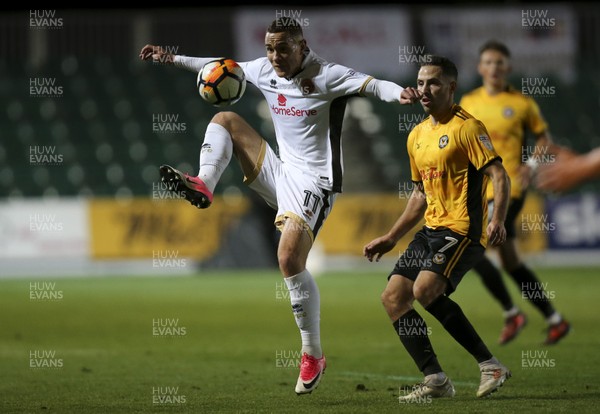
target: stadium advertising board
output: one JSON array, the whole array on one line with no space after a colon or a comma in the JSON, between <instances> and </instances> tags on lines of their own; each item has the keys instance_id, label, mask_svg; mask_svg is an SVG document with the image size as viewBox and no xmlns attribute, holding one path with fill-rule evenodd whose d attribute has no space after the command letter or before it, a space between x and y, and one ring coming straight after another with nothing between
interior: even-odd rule
<instances>
[{"instance_id":1,"label":"stadium advertising board","mask_svg":"<svg viewBox=\"0 0 600 414\"><path fill-rule=\"evenodd\" d=\"M0 257L7 258L83 257L89 255L89 249L87 213L87 206L85 201L76 199L58 199L54 200L34 199L25 199L23 200L10 200L0 203Z\"/></svg>"},{"instance_id":2,"label":"stadium advertising board","mask_svg":"<svg viewBox=\"0 0 600 414\"><path fill-rule=\"evenodd\" d=\"M317 239L322 243L325 254L345 254L361 256L365 243L386 233L404 210L407 202L406 198L400 198L393 194L345 194L336 200L332 214L328 217ZM532 193L527 199L519 217L515 222L520 251L527 253L542 252L547 246L547 232L542 229L544 214L544 202L542 198ZM406 250L416 231L424 224L423 220L395 245L398 252Z\"/></svg>"},{"instance_id":3,"label":"stadium advertising board","mask_svg":"<svg viewBox=\"0 0 600 414\"><path fill-rule=\"evenodd\" d=\"M241 8L235 14L233 27L237 29L234 34L236 59L240 61L252 60L265 55L265 34L267 26L276 18L287 17L295 19L302 27L309 46L320 56L331 62L337 62L353 69L376 76L380 76L390 79L397 79L409 76L414 78L414 66L407 64L400 64L402 60L418 60L423 52L422 45L413 44L409 13L396 6L392 7L364 8L327 8L293 7L282 4L281 7L259 8L261 7Z\"/></svg>"},{"instance_id":4,"label":"stadium advertising board","mask_svg":"<svg viewBox=\"0 0 600 414\"><path fill-rule=\"evenodd\" d=\"M546 201L546 210L548 217L548 221L555 224L556 230L549 233L549 249L600 249L600 197L594 194L587 194L576 194L557 198L549 197Z\"/></svg>"},{"instance_id":5,"label":"stadium advertising board","mask_svg":"<svg viewBox=\"0 0 600 414\"><path fill-rule=\"evenodd\" d=\"M479 77L476 70L477 66L479 47L491 37L508 45L511 49L513 68L513 73L523 76L539 76L541 72L550 73L559 77L563 82L572 82L575 77L575 63L577 47L577 26L574 12L568 5L546 4L525 4L514 7L486 7L465 9L458 13L453 13L453 8L437 7L426 9L423 14L424 27L430 29L424 31L425 43L431 47L434 53L442 54L453 59L459 69L462 85L476 82Z\"/></svg>"},{"instance_id":6,"label":"stadium advertising board","mask_svg":"<svg viewBox=\"0 0 600 414\"><path fill-rule=\"evenodd\" d=\"M159 252L176 252L178 256L203 260L211 257L219 250L224 236L227 232L242 216L248 208L248 201L241 196L227 198L215 197L214 206L201 212L190 206L188 202L177 199L163 200L135 199L128 201L120 201L112 199L95 199L90 201L91 249L94 258L118 258L153 257Z\"/></svg>"}]
</instances>

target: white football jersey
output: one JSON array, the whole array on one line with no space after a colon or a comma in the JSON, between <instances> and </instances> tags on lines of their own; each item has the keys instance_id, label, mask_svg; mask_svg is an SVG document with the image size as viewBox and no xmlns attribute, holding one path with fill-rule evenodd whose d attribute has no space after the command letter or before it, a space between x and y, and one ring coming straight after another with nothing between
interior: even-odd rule
<instances>
[{"instance_id":1,"label":"white football jersey","mask_svg":"<svg viewBox=\"0 0 600 414\"><path fill-rule=\"evenodd\" d=\"M346 102L349 97L358 95L372 77L358 72L338 64L329 63L310 51L303 62L302 71L292 79L278 77L269 61L266 57L247 62L239 62L245 73L247 80L258 88L266 98L273 121L280 158L284 163L289 163L305 172L316 176L322 188L336 192L342 192L343 161L341 132Z\"/></svg>"}]
</instances>

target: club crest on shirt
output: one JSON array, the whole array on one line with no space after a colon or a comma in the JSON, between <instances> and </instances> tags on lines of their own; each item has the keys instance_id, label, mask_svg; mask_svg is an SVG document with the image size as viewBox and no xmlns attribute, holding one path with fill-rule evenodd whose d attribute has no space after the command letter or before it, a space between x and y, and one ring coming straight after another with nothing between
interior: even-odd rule
<instances>
[{"instance_id":1,"label":"club crest on shirt","mask_svg":"<svg viewBox=\"0 0 600 414\"><path fill-rule=\"evenodd\" d=\"M301 91L303 95L307 95L313 93L315 90L315 85L312 79L306 78L305 78L301 80L300 85Z\"/></svg>"},{"instance_id":2,"label":"club crest on shirt","mask_svg":"<svg viewBox=\"0 0 600 414\"><path fill-rule=\"evenodd\" d=\"M287 102L287 98L283 95L282 94L278 94L277 99L279 107L280 106L286 106Z\"/></svg>"},{"instance_id":3,"label":"club crest on shirt","mask_svg":"<svg viewBox=\"0 0 600 414\"><path fill-rule=\"evenodd\" d=\"M448 145L449 139L447 135L444 135L440 137L439 142L439 148L442 149Z\"/></svg>"},{"instance_id":4,"label":"club crest on shirt","mask_svg":"<svg viewBox=\"0 0 600 414\"><path fill-rule=\"evenodd\" d=\"M486 149L491 150L489 151L493 150L493 146L488 136L486 135L481 135L478 137Z\"/></svg>"},{"instance_id":5,"label":"club crest on shirt","mask_svg":"<svg viewBox=\"0 0 600 414\"><path fill-rule=\"evenodd\" d=\"M510 118L514 115L514 111L513 108L509 107L505 107L502 112L502 113L505 118Z\"/></svg>"},{"instance_id":6,"label":"club crest on shirt","mask_svg":"<svg viewBox=\"0 0 600 414\"><path fill-rule=\"evenodd\" d=\"M440 253L436 253L433 257L433 259L432 259L435 264L442 264L446 261L446 257L444 254Z\"/></svg>"}]
</instances>

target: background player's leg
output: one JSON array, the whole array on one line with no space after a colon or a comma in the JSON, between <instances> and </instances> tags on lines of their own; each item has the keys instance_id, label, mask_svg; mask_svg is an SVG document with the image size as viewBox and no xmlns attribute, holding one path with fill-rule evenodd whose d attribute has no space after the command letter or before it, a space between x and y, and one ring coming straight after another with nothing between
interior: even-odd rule
<instances>
[{"instance_id":1,"label":"background player's leg","mask_svg":"<svg viewBox=\"0 0 600 414\"><path fill-rule=\"evenodd\" d=\"M514 304L506 286L503 281L501 272L486 255L473 269L479 274L484 285L492 296L500 303L504 311L507 312L511 310L514 306Z\"/></svg>"},{"instance_id":2,"label":"background player's leg","mask_svg":"<svg viewBox=\"0 0 600 414\"><path fill-rule=\"evenodd\" d=\"M555 344L570 332L570 325L554 307L551 302L549 294L545 290L542 284L533 271L526 266L521 260L516 249L515 240L512 238L507 240L504 244L500 246L500 255L504 268L508 272L519 287L523 296L529 300L544 316L548 325L548 332L545 344Z\"/></svg>"},{"instance_id":3,"label":"background player's leg","mask_svg":"<svg viewBox=\"0 0 600 414\"><path fill-rule=\"evenodd\" d=\"M501 305L503 309L503 315L505 323L499 338L499 344L506 344L515 338L526 324L527 320L526 315L514 304L503 279L500 269L497 268L487 256L484 256L473 269L479 274L484 285L490 293Z\"/></svg>"},{"instance_id":4,"label":"background player's leg","mask_svg":"<svg viewBox=\"0 0 600 414\"><path fill-rule=\"evenodd\" d=\"M518 285L519 289L542 314L548 319L555 311L545 292L541 283L537 277L520 259L516 250L515 240L511 238L507 240L504 244L499 247L499 252L504 268Z\"/></svg>"}]
</instances>

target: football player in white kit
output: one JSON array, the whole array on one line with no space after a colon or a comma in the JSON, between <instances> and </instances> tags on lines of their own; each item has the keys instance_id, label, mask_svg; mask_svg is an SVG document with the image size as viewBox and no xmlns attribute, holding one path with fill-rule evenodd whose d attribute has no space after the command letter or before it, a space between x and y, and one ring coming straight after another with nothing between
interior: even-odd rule
<instances>
[{"instance_id":1,"label":"football player in white kit","mask_svg":"<svg viewBox=\"0 0 600 414\"><path fill-rule=\"evenodd\" d=\"M182 191L190 202L198 208L209 207L213 199L213 193L221 175L234 153L245 176L244 182L277 211L275 225L282 232L277 253L280 270L289 289L293 313L301 334L302 350L300 373L295 390L298 395L310 393L318 386L326 366L320 339L320 300L318 286L306 267L306 261L314 239L332 208L337 193L342 191L343 164L341 135L345 106L348 98L356 96L374 97L383 101L410 104L417 102L421 95L416 89L402 87L389 81L379 80L341 65L325 61L308 47L301 26L291 18L278 18L267 27L265 39L266 57L239 63L243 69L247 80L261 91L268 103L273 120L279 156L269 145L246 121L234 112L223 111L216 114L207 127L200 153L200 167L198 176L185 174L168 165L160 166L162 180L169 183L173 191ZM140 59L167 62L198 73L205 64L214 58L202 58L171 54L159 47L147 44L140 52Z\"/></svg>"}]
</instances>

